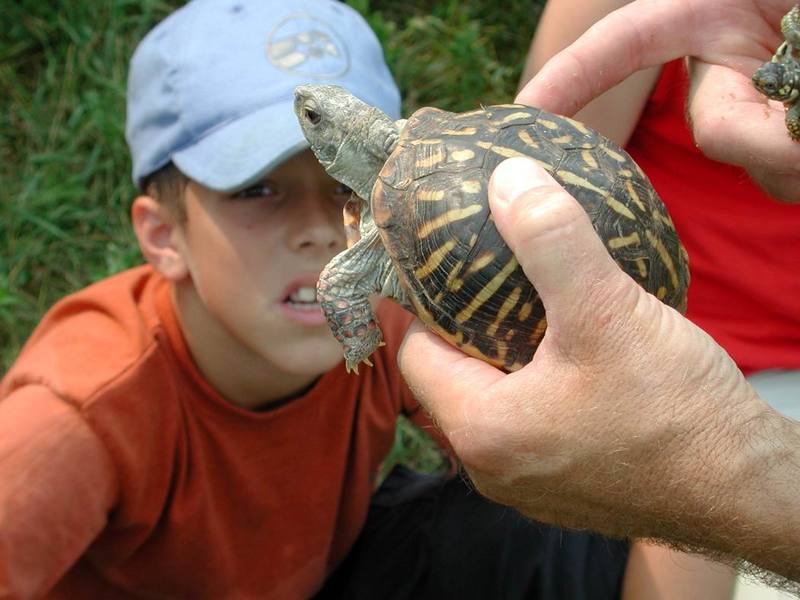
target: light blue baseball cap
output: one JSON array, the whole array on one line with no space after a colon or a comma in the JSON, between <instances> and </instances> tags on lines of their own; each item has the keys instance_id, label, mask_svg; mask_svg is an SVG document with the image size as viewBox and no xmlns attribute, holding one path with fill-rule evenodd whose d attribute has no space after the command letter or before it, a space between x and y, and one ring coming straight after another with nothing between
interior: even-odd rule
<instances>
[{"instance_id":1,"label":"light blue baseball cap","mask_svg":"<svg viewBox=\"0 0 800 600\"><path fill-rule=\"evenodd\" d=\"M384 60L382 49L373 31L355 9L334 0L193 0L161 22L142 39L131 60L127 92L126 138L132 154L134 183L141 188L145 178L171 161L188 177L209 188L228 193L258 180L296 152L308 147L293 111L293 93L295 86L306 83L330 83L340 85L368 103L378 107L395 119L400 117L400 94Z\"/></svg>"}]
</instances>

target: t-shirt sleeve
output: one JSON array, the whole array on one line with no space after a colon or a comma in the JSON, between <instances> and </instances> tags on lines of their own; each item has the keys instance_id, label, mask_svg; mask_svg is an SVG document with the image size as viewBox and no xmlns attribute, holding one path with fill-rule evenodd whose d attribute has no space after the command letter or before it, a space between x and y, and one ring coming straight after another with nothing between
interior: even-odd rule
<instances>
[{"instance_id":1,"label":"t-shirt sleeve","mask_svg":"<svg viewBox=\"0 0 800 600\"><path fill-rule=\"evenodd\" d=\"M104 527L117 492L116 477L108 451L75 407L63 401L45 386L30 385L17 389L0 402L0 591L13 597L43 596L78 559Z\"/></svg>"}]
</instances>

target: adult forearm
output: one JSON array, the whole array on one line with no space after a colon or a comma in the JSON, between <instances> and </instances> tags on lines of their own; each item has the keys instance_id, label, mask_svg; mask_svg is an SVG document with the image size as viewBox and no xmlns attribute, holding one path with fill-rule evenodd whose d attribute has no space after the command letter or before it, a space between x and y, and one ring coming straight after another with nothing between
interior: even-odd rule
<instances>
[{"instance_id":1,"label":"adult forearm","mask_svg":"<svg viewBox=\"0 0 800 600\"><path fill-rule=\"evenodd\" d=\"M718 529L720 550L741 557L755 565L800 583L800 424L784 417L772 410L765 410L763 414L748 423L740 440L739 453L731 455L728 485L732 499L727 516L729 523L728 527ZM715 507L708 506L709 512Z\"/></svg>"}]
</instances>

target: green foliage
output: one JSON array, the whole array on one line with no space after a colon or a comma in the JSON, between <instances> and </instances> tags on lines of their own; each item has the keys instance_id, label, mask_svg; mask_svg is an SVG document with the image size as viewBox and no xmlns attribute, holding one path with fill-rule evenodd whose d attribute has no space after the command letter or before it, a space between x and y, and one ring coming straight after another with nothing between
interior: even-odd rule
<instances>
[{"instance_id":1,"label":"green foliage","mask_svg":"<svg viewBox=\"0 0 800 600\"><path fill-rule=\"evenodd\" d=\"M5 371L46 309L64 295L141 261L127 212L136 192L130 180L130 164L124 139L125 85L129 57L143 34L182 2L161 0L68 1L4 0L3 34L0 38L0 376ZM544 0L501 4L473 0L416 2L353 0L349 2L366 17L384 46L387 60L402 90L406 114L425 104L457 111L512 100L527 49ZM438 458L417 429L402 423L391 460L408 460L421 469L435 469Z\"/></svg>"},{"instance_id":2,"label":"green foliage","mask_svg":"<svg viewBox=\"0 0 800 600\"><path fill-rule=\"evenodd\" d=\"M45 310L59 297L140 261L129 222L128 209L134 190L129 177L130 165L124 140L125 84L128 60L137 40L172 8L166 3L154 0L118 0L108 3L80 1L62 3L22 0L4 3L4 34L0 39L0 225L0 373L8 366Z\"/></svg>"}]
</instances>

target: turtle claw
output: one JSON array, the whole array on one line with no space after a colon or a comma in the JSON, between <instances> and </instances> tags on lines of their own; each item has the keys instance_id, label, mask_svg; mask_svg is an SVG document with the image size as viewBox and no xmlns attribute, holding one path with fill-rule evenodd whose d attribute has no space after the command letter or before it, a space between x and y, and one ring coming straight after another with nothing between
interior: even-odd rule
<instances>
[{"instance_id":1,"label":"turtle claw","mask_svg":"<svg viewBox=\"0 0 800 600\"><path fill-rule=\"evenodd\" d=\"M355 373L357 376L359 373L358 369L360 363L357 361L352 361L346 358L346 363L345 365L347 373ZM364 358L360 361L371 367L375 366L368 358ZM385 343L381 344L385 346Z\"/></svg>"},{"instance_id":2,"label":"turtle claw","mask_svg":"<svg viewBox=\"0 0 800 600\"><path fill-rule=\"evenodd\" d=\"M382 335L379 328L376 326L359 337L345 338L345 358L346 368L348 373L353 372L358 374L358 368L362 362L370 367L374 366L370 358L374 351L380 347L386 345L382 339Z\"/></svg>"}]
</instances>

